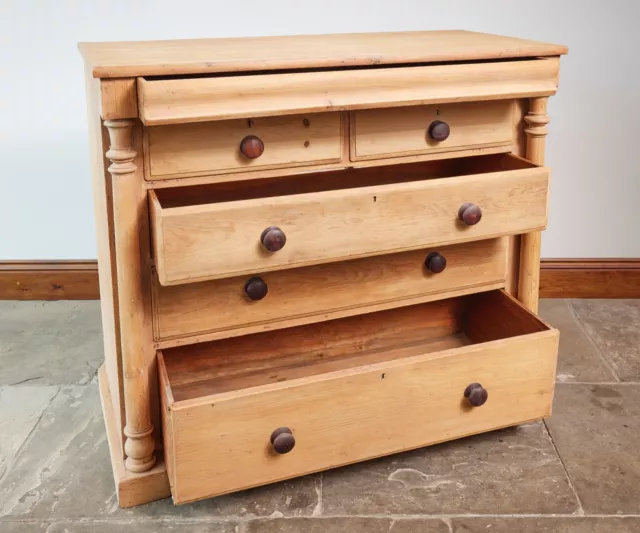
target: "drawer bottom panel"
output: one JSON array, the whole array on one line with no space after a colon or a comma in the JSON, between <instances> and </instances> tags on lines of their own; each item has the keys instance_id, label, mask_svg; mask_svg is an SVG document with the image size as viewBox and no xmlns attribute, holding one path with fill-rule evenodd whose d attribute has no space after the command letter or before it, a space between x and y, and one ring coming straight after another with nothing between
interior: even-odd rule
<instances>
[{"instance_id":1,"label":"drawer bottom panel","mask_svg":"<svg viewBox=\"0 0 640 533\"><path fill-rule=\"evenodd\" d=\"M181 503L230 492L540 418L550 414L559 334L502 291L489 292L322 323L169 350L159 355L166 460L174 502ZM287 453L279 453L270 440L273 430L286 426L296 445Z\"/></svg>"}]
</instances>

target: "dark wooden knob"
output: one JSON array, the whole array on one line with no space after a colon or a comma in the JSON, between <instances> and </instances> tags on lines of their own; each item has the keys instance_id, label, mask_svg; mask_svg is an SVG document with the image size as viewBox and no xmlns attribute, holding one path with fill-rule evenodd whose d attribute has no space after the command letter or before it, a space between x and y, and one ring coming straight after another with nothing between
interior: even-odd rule
<instances>
[{"instance_id":1,"label":"dark wooden knob","mask_svg":"<svg viewBox=\"0 0 640 533\"><path fill-rule=\"evenodd\" d=\"M270 438L271 443L275 452L279 454L285 454L291 451L295 445L295 439L290 429L286 427L280 427L273 431Z\"/></svg>"},{"instance_id":2,"label":"dark wooden knob","mask_svg":"<svg viewBox=\"0 0 640 533\"><path fill-rule=\"evenodd\" d=\"M263 154L264 150L264 144L261 139L255 136L251 135L243 138L240 144L240 150L242 154L246 157L250 159L255 159L259 157Z\"/></svg>"},{"instance_id":3,"label":"dark wooden knob","mask_svg":"<svg viewBox=\"0 0 640 533\"><path fill-rule=\"evenodd\" d=\"M446 267L447 262L444 256L437 252L430 252L425 261L425 265L427 269L433 273L441 273Z\"/></svg>"},{"instance_id":4,"label":"dark wooden knob","mask_svg":"<svg viewBox=\"0 0 640 533\"><path fill-rule=\"evenodd\" d=\"M261 237L261 241L264 247L271 252L275 252L281 250L284 246L286 242L286 236L283 231L279 227L271 226L263 231Z\"/></svg>"},{"instance_id":5,"label":"dark wooden knob","mask_svg":"<svg viewBox=\"0 0 640 533\"><path fill-rule=\"evenodd\" d=\"M467 400L470 405L474 407L478 407L483 405L487 401L488 397L488 393L486 389L482 387L482 385L478 383L473 383L468 385L464 392L464 396Z\"/></svg>"},{"instance_id":6,"label":"dark wooden knob","mask_svg":"<svg viewBox=\"0 0 640 533\"><path fill-rule=\"evenodd\" d=\"M267 285L262 278L258 277L253 277L246 282L245 287L245 292L249 299L256 301L263 299L267 295L268 289Z\"/></svg>"},{"instance_id":7,"label":"dark wooden knob","mask_svg":"<svg viewBox=\"0 0 640 533\"><path fill-rule=\"evenodd\" d=\"M458 214L458 218L467 225L474 225L478 223L482 217L482 212L479 206L471 203L464 203L459 209Z\"/></svg>"},{"instance_id":8,"label":"dark wooden knob","mask_svg":"<svg viewBox=\"0 0 640 533\"><path fill-rule=\"evenodd\" d=\"M440 142L445 140L449 137L450 133L450 128L448 124L444 121L436 120L429 125L428 132L429 137L434 140Z\"/></svg>"}]
</instances>

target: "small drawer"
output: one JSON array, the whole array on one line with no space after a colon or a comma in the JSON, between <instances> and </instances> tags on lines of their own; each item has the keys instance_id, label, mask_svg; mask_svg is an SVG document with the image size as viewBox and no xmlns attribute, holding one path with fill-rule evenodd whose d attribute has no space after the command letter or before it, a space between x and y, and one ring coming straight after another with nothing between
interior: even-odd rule
<instances>
[{"instance_id":1,"label":"small drawer","mask_svg":"<svg viewBox=\"0 0 640 533\"><path fill-rule=\"evenodd\" d=\"M229 172L240 172L261 169L291 167L341 161L342 154L342 123L340 113L322 113L316 114L259 118L147 127L145 132L147 180L157 180Z\"/></svg>"},{"instance_id":2,"label":"small drawer","mask_svg":"<svg viewBox=\"0 0 640 533\"><path fill-rule=\"evenodd\" d=\"M254 182L156 190L150 192L150 206L155 263L161 285L168 285L248 275L311 265L499 237L543 229L546 225L549 171L515 156L500 154L393 166L329 172Z\"/></svg>"},{"instance_id":3,"label":"small drawer","mask_svg":"<svg viewBox=\"0 0 640 533\"><path fill-rule=\"evenodd\" d=\"M513 101L497 101L420 106L365 110L353 112L350 143L350 154L353 161L381 158L465 150L487 147L503 146L505 152L510 151L514 129L513 120Z\"/></svg>"},{"instance_id":4,"label":"small drawer","mask_svg":"<svg viewBox=\"0 0 640 533\"><path fill-rule=\"evenodd\" d=\"M489 292L326 322L161 351L158 355L165 458L174 502L182 503L235 491L545 417L551 412L559 334L502 291Z\"/></svg>"},{"instance_id":5,"label":"small drawer","mask_svg":"<svg viewBox=\"0 0 640 533\"><path fill-rule=\"evenodd\" d=\"M193 341L189 337L220 338L298 325L412 304L466 293L503 287L505 282L508 239L506 237L431 249L426 249L314 266L197 283L162 287L153 275L153 309L155 338L159 341Z\"/></svg>"}]
</instances>

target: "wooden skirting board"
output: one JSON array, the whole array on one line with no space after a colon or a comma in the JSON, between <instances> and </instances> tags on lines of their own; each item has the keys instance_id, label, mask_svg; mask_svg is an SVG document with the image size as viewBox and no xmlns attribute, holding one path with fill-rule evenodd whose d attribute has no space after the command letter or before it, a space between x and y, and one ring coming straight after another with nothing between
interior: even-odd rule
<instances>
[{"instance_id":1,"label":"wooden skirting board","mask_svg":"<svg viewBox=\"0 0 640 533\"><path fill-rule=\"evenodd\" d=\"M540 298L640 298L640 258L635 259L552 259L542 260L540 284ZM0 300L88 300L99 299L97 263L94 259L80 261L8 261L0 262Z\"/></svg>"}]
</instances>

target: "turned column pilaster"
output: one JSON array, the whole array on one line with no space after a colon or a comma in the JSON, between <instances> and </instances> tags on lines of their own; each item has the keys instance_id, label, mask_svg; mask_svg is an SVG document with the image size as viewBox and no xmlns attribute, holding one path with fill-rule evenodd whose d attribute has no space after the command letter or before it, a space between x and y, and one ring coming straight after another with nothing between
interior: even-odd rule
<instances>
[{"instance_id":1,"label":"turned column pilaster","mask_svg":"<svg viewBox=\"0 0 640 533\"><path fill-rule=\"evenodd\" d=\"M540 272L541 232L535 232L522 235L521 246L519 284L518 295L519 300L530 310L537 313L539 296ZM530 99L529 111L524 118L527 125L525 129L526 139L526 158L536 164L543 165L545 156L545 142L548 129L549 118L547 114L547 107L548 97L536 97Z\"/></svg>"},{"instance_id":2,"label":"turned column pilaster","mask_svg":"<svg viewBox=\"0 0 640 533\"><path fill-rule=\"evenodd\" d=\"M144 201L141 195L142 179L135 161L137 153L133 146L132 135L135 122L131 120L108 120L103 122L109 133L110 147L106 154L111 163L108 170L112 176L116 269L119 298L119 312L124 382L125 412L125 467L132 472L143 472L152 468L155 463L153 428L150 415L150 388L148 363L146 357L144 311L144 292L142 279L143 258L141 253L140 230L144 209Z\"/></svg>"}]
</instances>

